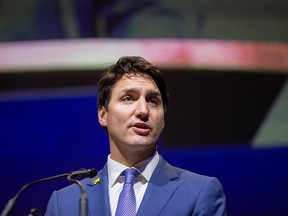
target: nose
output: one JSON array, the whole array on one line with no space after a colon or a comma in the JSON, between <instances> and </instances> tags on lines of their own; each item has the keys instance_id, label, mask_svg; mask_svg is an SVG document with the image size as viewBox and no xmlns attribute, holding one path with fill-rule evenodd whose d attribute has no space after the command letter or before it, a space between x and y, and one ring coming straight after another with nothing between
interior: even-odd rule
<instances>
[{"instance_id":1,"label":"nose","mask_svg":"<svg viewBox=\"0 0 288 216\"><path fill-rule=\"evenodd\" d=\"M144 121L148 121L149 115L149 110L148 103L143 99L144 100L140 99L142 100L139 99L136 104L135 115L139 118Z\"/></svg>"}]
</instances>

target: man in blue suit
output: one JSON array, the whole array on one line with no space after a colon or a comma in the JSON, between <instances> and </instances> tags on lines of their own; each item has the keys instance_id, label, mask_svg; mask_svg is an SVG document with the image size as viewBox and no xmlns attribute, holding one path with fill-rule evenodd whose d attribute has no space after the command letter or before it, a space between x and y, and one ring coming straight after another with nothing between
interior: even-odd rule
<instances>
[{"instance_id":1,"label":"man in blue suit","mask_svg":"<svg viewBox=\"0 0 288 216\"><path fill-rule=\"evenodd\" d=\"M132 189L133 205L133 212L127 215L151 216L158 215L168 216L173 215L177 216L196 215L226 215L226 200L221 184L216 178L201 175L172 166L168 163L158 154L156 142L164 126L166 109L168 102L168 95L166 83L160 70L141 57L133 56L127 56L121 58L105 72L101 75L98 86L98 116L99 122L105 129L109 138L110 152L106 164L96 177L82 180L89 202L88 212L90 216L98 215L105 216L113 215L121 216L127 213L119 213L118 201L121 202L120 196L122 189L126 183L123 173L126 169L134 169L138 171ZM47 206L46 216L71 216L79 214L79 203L80 191L78 186L74 184L53 193ZM123 211L130 209L131 203L127 204L123 203L128 206Z\"/></svg>"}]
</instances>

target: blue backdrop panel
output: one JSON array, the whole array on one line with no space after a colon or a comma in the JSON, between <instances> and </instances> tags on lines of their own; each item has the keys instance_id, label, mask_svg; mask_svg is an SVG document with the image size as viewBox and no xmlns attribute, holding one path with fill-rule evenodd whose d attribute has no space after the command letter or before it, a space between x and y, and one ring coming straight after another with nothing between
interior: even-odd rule
<instances>
[{"instance_id":1,"label":"blue backdrop panel","mask_svg":"<svg viewBox=\"0 0 288 216\"><path fill-rule=\"evenodd\" d=\"M97 118L96 93L91 93L76 97L57 97L0 101L0 143L1 147L0 156L1 181L0 188L1 193L0 200L0 206L1 210L9 199L14 196L21 187L27 183L37 179L75 170L83 167L87 168L94 167L99 170L104 164L109 153L108 141L104 129L99 126ZM222 147L195 147L167 148L161 141L163 137L159 141L159 151L171 164L196 172L217 177L222 183L227 197L228 211L229 215L283 215L288 214L288 208L285 197L288 193L288 176L286 167L288 163L288 148L276 149L250 149L249 144L240 146L234 145ZM69 184L65 179L60 179L38 185L24 192L19 198L15 211L15 215L28 214L31 208L38 207L43 213L49 198L53 190L58 189Z\"/></svg>"}]
</instances>

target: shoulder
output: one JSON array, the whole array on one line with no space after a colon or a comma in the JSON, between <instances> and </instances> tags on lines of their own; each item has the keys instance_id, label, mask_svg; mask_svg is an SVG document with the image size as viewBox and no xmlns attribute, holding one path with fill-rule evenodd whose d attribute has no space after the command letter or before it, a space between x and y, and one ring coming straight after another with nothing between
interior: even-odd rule
<instances>
[{"instance_id":1,"label":"shoulder","mask_svg":"<svg viewBox=\"0 0 288 216\"><path fill-rule=\"evenodd\" d=\"M193 172L188 170L173 166L171 166L172 168L179 177L181 180L186 181L191 181L196 184L201 184L218 183L216 184L220 183L218 179L215 177L201 174Z\"/></svg>"},{"instance_id":2,"label":"shoulder","mask_svg":"<svg viewBox=\"0 0 288 216\"><path fill-rule=\"evenodd\" d=\"M171 168L174 170L178 177L177 182L178 180L180 185L185 185L185 187L194 189L194 191L196 187L200 192L202 190L209 190L213 189L214 190L218 190L223 191L222 186L220 182L216 177L200 174L183 169L176 167Z\"/></svg>"},{"instance_id":3,"label":"shoulder","mask_svg":"<svg viewBox=\"0 0 288 216\"><path fill-rule=\"evenodd\" d=\"M171 180L176 182L182 187L186 190L192 190L192 191L200 193L207 190L212 191L216 193L221 192L222 194L223 189L221 184L219 180L215 177L210 176L196 173L188 170L173 166L167 162L167 161L162 158L161 157L159 165L160 169L161 170L165 172L169 175Z\"/></svg>"},{"instance_id":4,"label":"shoulder","mask_svg":"<svg viewBox=\"0 0 288 216\"><path fill-rule=\"evenodd\" d=\"M181 180L193 181L196 183L205 182L216 178L205 175L196 173L185 169L174 166L169 163L164 159L161 156L159 162L158 167L158 171L166 173L166 174L176 178L181 178Z\"/></svg>"},{"instance_id":5,"label":"shoulder","mask_svg":"<svg viewBox=\"0 0 288 216\"><path fill-rule=\"evenodd\" d=\"M200 174L176 167L171 165L163 159L161 159L161 164L158 165L170 176L169 184L177 185L177 189L174 194L175 200L181 200L181 206L190 206L195 214L204 215L226 215L226 198L222 186L220 182L217 178L205 175ZM181 198L185 197L185 199Z\"/></svg>"},{"instance_id":6,"label":"shoulder","mask_svg":"<svg viewBox=\"0 0 288 216\"><path fill-rule=\"evenodd\" d=\"M79 212L78 205L81 192L79 185L78 185L74 183L70 185L55 191L54 191L49 200L45 216L48 215L75 215L75 212ZM94 193L93 194L93 189L99 188L97 187L92 187L96 185L95 179L96 180L102 172L99 171L98 175L96 177L92 178L86 178L80 181L84 188L87 196L91 200ZM102 180L104 179L106 178L102 178Z\"/></svg>"}]
</instances>

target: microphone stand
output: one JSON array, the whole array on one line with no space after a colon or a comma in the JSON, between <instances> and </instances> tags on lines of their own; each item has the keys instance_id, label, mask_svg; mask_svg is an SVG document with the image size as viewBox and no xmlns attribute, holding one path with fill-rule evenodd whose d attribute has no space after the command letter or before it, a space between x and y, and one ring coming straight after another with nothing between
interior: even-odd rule
<instances>
[{"instance_id":1,"label":"microphone stand","mask_svg":"<svg viewBox=\"0 0 288 216\"><path fill-rule=\"evenodd\" d=\"M74 173L72 173L67 176L67 179L69 182L76 183L79 187L81 191L81 193L79 201L79 215L82 216L88 216L88 200L84 187L80 181L76 179L73 179L74 176L79 174L76 172Z\"/></svg>"},{"instance_id":2,"label":"microphone stand","mask_svg":"<svg viewBox=\"0 0 288 216\"><path fill-rule=\"evenodd\" d=\"M71 173L65 173L67 174L62 174L46 178L40 179L23 186L14 197L10 199L4 208L4 209L1 214L1 216L11 216L12 214L12 212L15 206L16 201L21 193L28 188L39 183L44 182L55 179L67 176Z\"/></svg>"},{"instance_id":3,"label":"microphone stand","mask_svg":"<svg viewBox=\"0 0 288 216\"><path fill-rule=\"evenodd\" d=\"M79 180L72 179L73 177L77 177L81 178L90 177L90 178L96 176L97 172L95 169L91 168L92 169L83 169L69 173L62 174L37 180L23 186L14 197L9 200L3 210L1 214L1 216L11 216L13 210L15 206L16 201L21 193L28 188L34 185L51 180L53 180L59 178L65 177L67 176L68 181L77 183L79 186L81 190L80 207L80 216L87 216L88 214L88 202L86 194L84 188L82 184Z\"/></svg>"}]
</instances>

